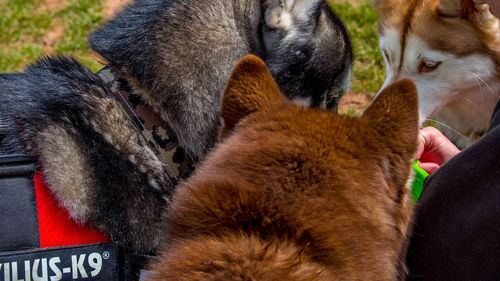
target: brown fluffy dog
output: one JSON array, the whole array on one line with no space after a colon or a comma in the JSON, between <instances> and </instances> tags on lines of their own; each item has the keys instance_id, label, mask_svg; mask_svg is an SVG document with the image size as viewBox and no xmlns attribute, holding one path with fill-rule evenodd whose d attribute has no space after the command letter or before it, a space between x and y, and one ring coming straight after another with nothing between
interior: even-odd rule
<instances>
[{"instance_id":1,"label":"brown fluffy dog","mask_svg":"<svg viewBox=\"0 0 500 281\"><path fill-rule=\"evenodd\" d=\"M225 90L221 114L225 122L220 134L222 141L207 158L193 176L177 188L168 214L164 248L158 260L153 266L152 280L394 280L398 278L399 262L411 218L412 208L409 185L412 159L415 153L418 127L417 96L414 84L409 80L398 82L384 91L360 119L339 116L327 111L308 108L293 104L282 95L263 62L252 55L243 59L236 67Z\"/></svg>"}]
</instances>

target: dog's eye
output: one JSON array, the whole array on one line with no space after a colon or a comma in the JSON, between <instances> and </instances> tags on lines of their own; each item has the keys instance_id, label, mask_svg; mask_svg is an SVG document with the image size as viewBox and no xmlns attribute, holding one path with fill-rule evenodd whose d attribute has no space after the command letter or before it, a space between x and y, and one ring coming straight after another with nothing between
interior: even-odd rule
<instances>
[{"instance_id":1,"label":"dog's eye","mask_svg":"<svg viewBox=\"0 0 500 281\"><path fill-rule=\"evenodd\" d=\"M429 60L423 60L420 64L419 69L419 73L426 73L435 71L439 66L441 63L442 62L438 62Z\"/></svg>"}]
</instances>

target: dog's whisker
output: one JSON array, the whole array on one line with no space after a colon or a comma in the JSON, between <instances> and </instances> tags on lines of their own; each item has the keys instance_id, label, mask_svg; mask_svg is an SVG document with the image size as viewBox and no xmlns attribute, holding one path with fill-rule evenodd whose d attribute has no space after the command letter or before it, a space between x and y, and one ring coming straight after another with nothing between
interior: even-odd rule
<instances>
[{"instance_id":1,"label":"dog's whisker","mask_svg":"<svg viewBox=\"0 0 500 281\"><path fill-rule=\"evenodd\" d=\"M464 135L452 127L442 122L432 119L426 119L425 122L433 122L439 124L441 126L445 127L460 137L465 139L469 141L471 141L472 140L468 137Z\"/></svg>"},{"instance_id":2,"label":"dog's whisker","mask_svg":"<svg viewBox=\"0 0 500 281\"><path fill-rule=\"evenodd\" d=\"M464 100L473 106L476 110L476 114L477 114L488 117L489 118L491 114L490 113L490 112L483 110L474 102L470 99L468 98L464 98Z\"/></svg>"},{"instance_id":3,"label":"dog's whisker","mask_svg":"<svg viewBox=\"0 0 500 281\"><path fill-rule=\"evenodd\" d=\"M483 110L482 112L478 105L476 104L471 100L469 98L465 98L465 102L466 101L475 107L476 110L482 114L485 114Z\"/></svg>"},{"instance_id":4,"label":"dog's whisker","mask_svg":"<svg viewBox=\"0 0 500 281\"><path fill-rule=\"evenodd\" d=\"M472 77L474 82L480 90L481 89L483 88L483 84L480 79L479 79L475 76ZM483 91L479 91L481 95L483 95L482 92Z\"/></svg>"},{"instance_id":5,"label":"dog's whisker","mask_svg":"<svg viewBox=\"0 0 500 281\"><path fill-rule=\"evenodd\" d=\"M478 83L481 89L481 84L481 83L483 84L487 87L490 92L495 93L495 90L483 79L477 74L473 72L470 74L479 81L482 82L480 83Z\"/></svg>"}]
</instances>

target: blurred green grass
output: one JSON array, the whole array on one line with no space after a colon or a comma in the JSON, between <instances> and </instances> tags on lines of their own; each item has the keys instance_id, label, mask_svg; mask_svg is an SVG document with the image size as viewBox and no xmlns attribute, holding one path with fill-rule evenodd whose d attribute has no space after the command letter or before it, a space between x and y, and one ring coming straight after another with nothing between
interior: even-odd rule
<instances>
[{"instance_id":1,"label":"blurred green grass","mask_svg":"<svg viewBox=\"0 0 500 281\"><path fill-rule=\"evenodd\" d=\"M8 72L21 71L26 65L45 53L49 51L53 54L65 54L75 56L86 66L96 72L103 66L87 45L86 35L106 20L102 13L103 5L101 0L51 0L52 4L45 0L0 0L0 72ZM378 50L377 23L377 17L368 0L355 5L345 2L331 4L333 8L345 23L352 40L355 57L352 91L359 94L374 95L382 84L384 76L382 56ZM64 31L55 42L46 43L47 34L58 28Z\"/></svg>"},{"instance_id":2,"label":"blurred green grass","mask_svg":"<svg viewBox=\"0 0 500 281\"><path fill-rule=\"evenodd\" d=\"M38 57L46 52L49 47L54 54L66 54L75 56L85 65L95 71L102 67L87 45L86 37L88 33L105 20L101 13L102 8L100 0L73 0L63 1L49 8L46 2L39 0L2 0L0 4L0 72L6 72L21 71L25 65L33 61ZM63 25L63 34L51 46L47 46L46 37L49 32Z\"/></svg>"},{"instance_id":3,"label":"blurred green grass","mask_svg":"<svg viewBox=\"0 0 500 281\"><path fill-rule=\"evenodd\" d=\"M372 98L382 85L385 78L384 61L378 46L378 42L377 27L378 17L371 5L369 0L365 0L360 3L355 5L346 2L336 3L332 4L333 9L343 21L346 26L352 42L354 54L354 68L352 84L352 92L370 95Z\"/></svg>"}]
</instances>

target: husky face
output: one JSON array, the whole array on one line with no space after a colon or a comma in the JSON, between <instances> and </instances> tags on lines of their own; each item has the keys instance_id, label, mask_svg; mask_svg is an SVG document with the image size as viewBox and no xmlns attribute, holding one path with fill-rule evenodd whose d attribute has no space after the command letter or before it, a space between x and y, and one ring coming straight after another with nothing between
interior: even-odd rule
<instances>
[{"instance_id":1,"label":"husky face","mask_svg":"<svg viewBox=\"0 0 500 281\"><path fill-rule=\"evenodd\" d=\"M460 57L452 53L433 49L426 44L424 40L415 35L408 35L406 48L403 52L399 40L395 41L395 37L399 36L397 30L391 28L380 39L380 47L384 55L384 60L386 64L386 79L382 88L401 78L411 78L416 82L420 95L420 118L421 122L433 116L446 105L460 97L463 92L478 87L480 83L494 79L496 75L494 61L489 57L482 54L476 54Z\"/></svg>"},{"instance_id":2,"label":"husky face","mask_svg":"<svg viewBox=\"0 0 500 281\"><path fill-rule=\"evenodd\" d=\"M465 16L454 16L451 2L456 2L459 6L461 1L416 0L412 1L377 1L375 6L380 15L379 30L380 46L386 65L386 80L382 88L401 78L410 78L415 81L419 94L419 109L420 123L434 117L445 126L450 126L460 134L470 139L459 139L457 135L447 135L460 146L467 146L471 142L470 138L483 133L487 128L491 114L500 96L500 86L498 41L499 35L498 20L485 11L483 6L470 6Z\"/></svg>"}]
</instances>

